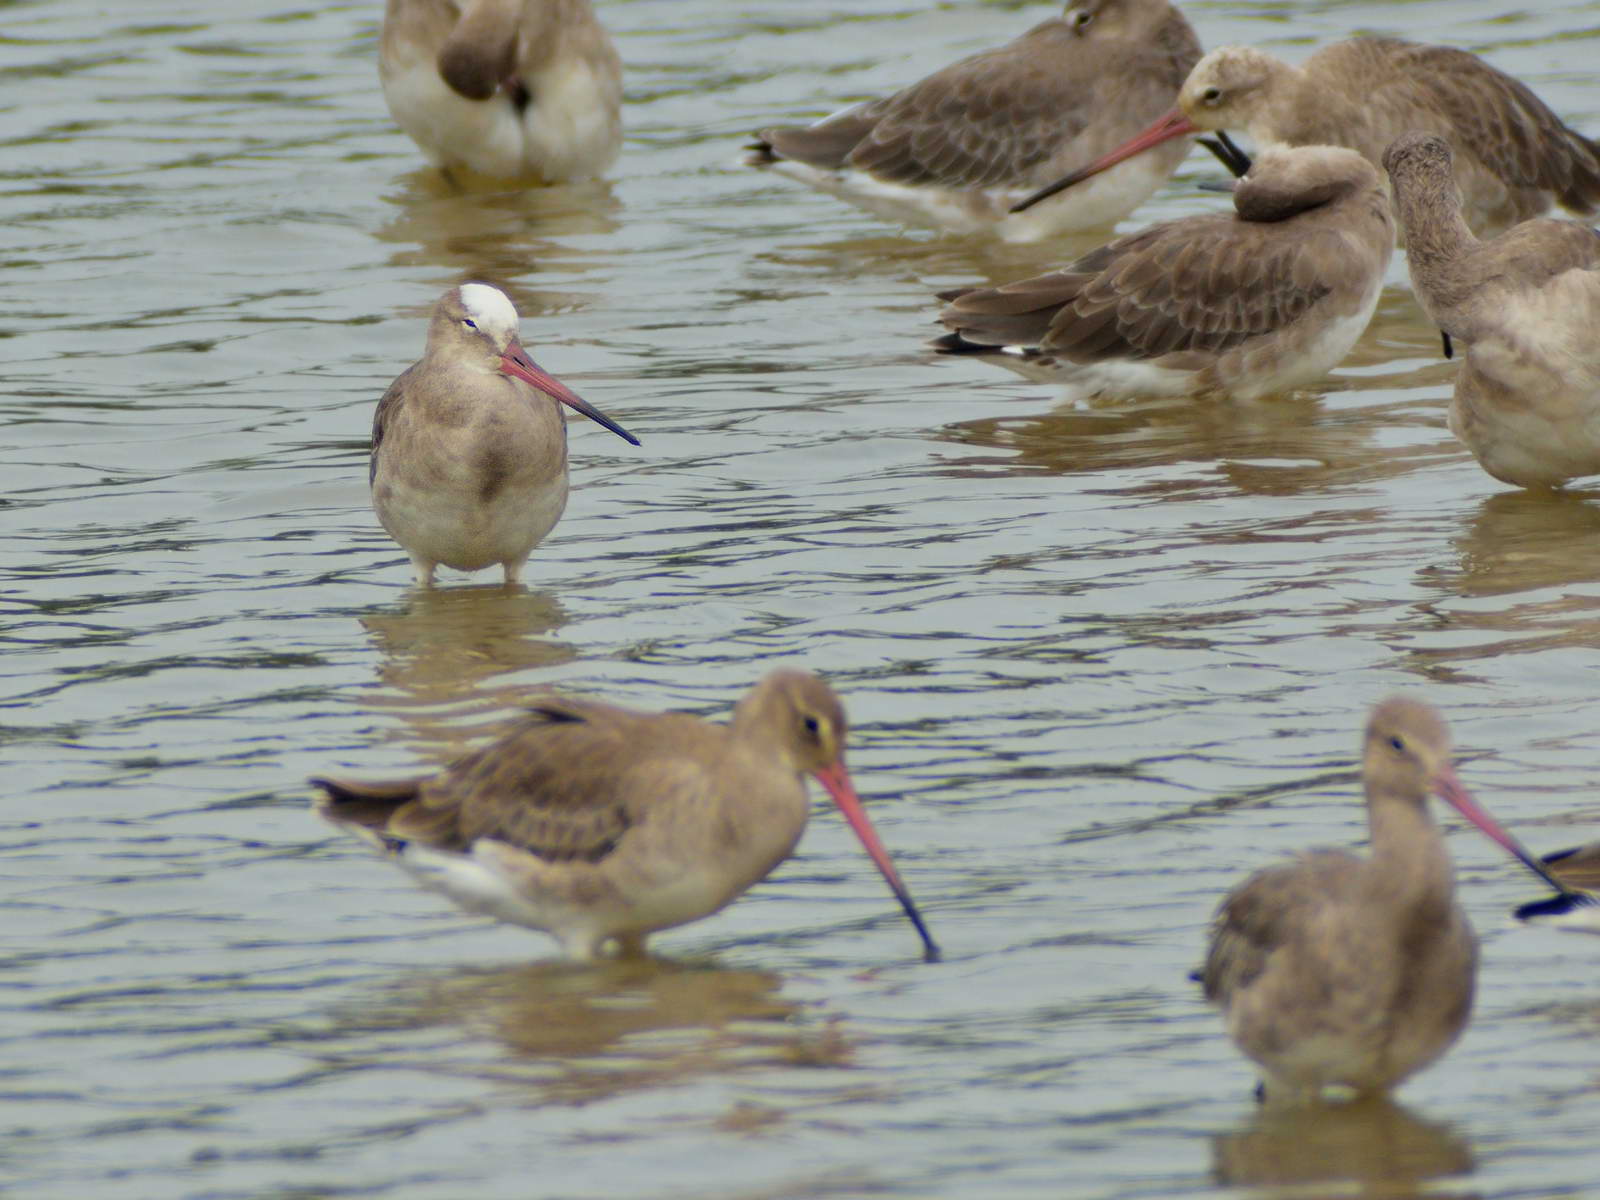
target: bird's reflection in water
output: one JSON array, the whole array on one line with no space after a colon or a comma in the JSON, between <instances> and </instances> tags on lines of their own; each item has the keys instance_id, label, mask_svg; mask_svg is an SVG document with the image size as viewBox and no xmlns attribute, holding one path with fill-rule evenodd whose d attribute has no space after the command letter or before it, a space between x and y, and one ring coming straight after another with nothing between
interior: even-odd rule
<instances>
[{"instance_id":1,"label":"bird's reflection in water","mask_svg":"<svg viewBox=\"0 0 1600 1200\"><path fill-rule=\"evenodd\" d=\"M1005 452L1004 461L985 454L949 464L957 472L966 467L987 471L1003 461L1014 473L1068 474L1222 460L1241 460L1240 483L1254 487L1282 487L1291 473L1303 486L1316 481L1303 476L1328 475L1345 467L1363 449L1367 436L1356 427L1319 425L1319 397L1302 393L1265 402L1240 404L1167 398L1100 406L1063 405L1050 412L964 421L945 427L940 436L961 446ZM1251 474L1248 460L1272 459L1272 471Z\"/></svg>"},{"instance_id":2,"label":"bird's reflection in water","mask_svg":"<svg viewBox=\"0 0 1600 1200\"><path fill-rule=\"evenodd\" d=\"M1440 1191L1428 1181L1469 1174L1476 1164L1466 1143L1445 1125L1424 1121L1387 1099L1362 1098L1347 1104L1262 1107L1241 1129L1213 1138L1213 1175L1220 1184L1238 1186L1295 1188L1297 1197L1331 1193L1302 1191L1304 1185L1340 1183L1337 1195L1396 1198L1425 1195L1436 1199L1459 1194Z\"/></svg>"},{"instance_id":3,"label":"bird's reflection in water","mask_svg":"<svg viewBox=\"0 0 1600 1200\"><path fill-rule=\"evenodd\" d=\"M801 272L829 282L842 278L875 278L912 283L915 295L922 298L927 314L926 324L907 331L914 338L904 348L916 353L920 348L913 336L920 331L928 340L942 331L934 319L943 306L936 293L947 288L977 284L998 285L1041 273L1038 245L1006 242L985 236L924 238L882 233L819 242L805 236L786 243L780 230L768 247L753 255L753 260L785 269L790 287ZM1063 265L1105 243L1103 231L1089 234L1070 235L1052 243L1051 264Z\"/></svg>"},{"instance_id":4,"label":"bird's reflection in water","mask_svg":"<svg viewBox=\"0 0 1600 1200\"><path fill-rule=\"evenodd\" d=\"M1450 582L1463 593L1474 596L1495 596L1600 581L1600 496L1593 492L1529 491L1520 489L1498 493L1486 499L1454 544L1459 554L1459 576Z\"/></svg>"},{"instance_id":5,"label":"bird's reflection in water","mask_svg":"<svg viewBox=\"0 0 1600 1200\"><path fill-rule=\"evenodd\" d=\"M582 307L593 298L579 293L541 290L514 282L527 278L530 264L557 265L566 276L609 267L612 255L579 248L564 239L614 233L619 226L615 215L620 206L603 181L557 186L481 191L457 187L435 170L423 170L403 178L401 190L387 197L400 211L376 233L380 240L397 244L390 265L444 267L454 272L461 281L486 280L504 288L523 317Z\"/></svg>"},{"instance_id":6,"label":"bird's reflection in water","mask_svg":"<svg viewBox=\"0 0 1600 1200\"><path fill-rule=\"evenodd\" d=\"M1438 677L1440 672L1507 655L1573 648L1590 649L1600 641L1600 598L1592 586L1600 581L1600 505L1595 494L1517 490L1489 496L1453 540L1457 556L1454 563L1422 565L1417 576L1434 598L1425 611L1429 627L1443 632L1443 637L1409 648L1408 659L1414 668Z\"/></svg>"},{"instance_id":7,"label":"bird's reflection in water","mask_svg":"<svg viewBox=\"0 0 1600 1200\"><path fill-rule=\"evenodd\" d=\"M1250 402L1215 396L1094 400L1059 382L1044 382L1056 404L1048 411L958 422L940 432L947 441L1003 453L954 460L956 473L988 473L996 468L1058 475L1192 463L1217 465L1212 475L1246 494L1277 495L1320 490L1399 475L1467 455L1445 427L1446 394L1455 366L1437 361L1437 331L1419 320L1411 297L1387 292L1369 330L1338 373L1318 387ZM1194 488L1194 481L1163 481L1158 488ZM1395 347L1415 349L1413 356L1396 360Z\"/></svg>"},{"instance_id":8,"label":"bird's reflection in water","mask_svg":"<svg viewBox=\"0 0 1600 1200\"><path fill-rule=\"evenodd\" d=\"M778 974L656 959L632 959L585 965L550 963L469 971L405 982L389 1004L366 1010L360 1019L370 1030L375 1022L387 1030L456 1029L492 1042L490 1060L453 1058L451 1070L534 1086L543 1101L579 1103L698 1077L775 1067L834 1067L851 1065L854 1050L835 1022L808 1023L799 1019L801 1005L781 998Z\"/></svg>"},{"instance_id":9,"label":"bird's reflection in water","mask_svg":"<svg viewBox=\"0 0 1600 1200\"><path fill-rule=\"evenodd\" d=\"M497 585L412 589L402 611L374 613L360 619L382 655L376 693L367 696L367 704L395 712L404 722L397 735L427 758L445 762L457 756L469 741L503 732L518 719L538 681L525 678L525 673L571 661L576 652L570 645L545 637L565 624L566 616L553 595Z\"/></svg>"}]
</instances>

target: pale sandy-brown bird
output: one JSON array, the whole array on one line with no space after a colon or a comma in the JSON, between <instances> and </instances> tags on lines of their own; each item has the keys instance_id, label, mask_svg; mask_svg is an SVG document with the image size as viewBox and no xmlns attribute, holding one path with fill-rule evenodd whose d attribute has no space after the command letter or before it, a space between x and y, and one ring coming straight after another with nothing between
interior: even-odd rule
<instances>
[{"instance_id":1,"label":"pale sandy-brown bird","mask_svg":"<svg viewBox=\"0 0 1600 1200\"><path fill-rule=\"evenodd\" d=\"M1334 147L1274 147L1261 154L1234 191L1235 213L1200 215L1164 222L1111 242L1058 271L996 287L960 289L941 295L950 302L938 319L953 332L934 342L943 353L983 355L1035 378L1061 380L1099 397L1226 394L1247 400L1315 383L1351 349L1371 318L1394 247L1393 218L1378 170L1353 151Z\"/></svg>"},{"instance_id":2,"label":"pale sandy-brown bird","mask_svg":"<svg viewBox=\"0 0 1600 1200\"><path fill-rule=\"evenodd\" d=\"M388 784L313 779L325 793L319 808L325 817L368 841L424 885L470 911L550 933L573 959L594 959L609 940L624 954L642 954L648 934L712 915L762 879L792 852L808 821L805 776L815 777L834 799L920 934L929 962L939 955L921 917L866 815L844 763L847 720L837 696L815 674L778 669L743 696L725 726L680 713L643 713L598 703L564 699L541 700L517 731L430 777Z\"/></svg>"},{"instance_id":3,"label":"pale sandy-brown bird","mask_svg":"<svg viewBox=\"0 0 1600 1200\"><path fill-rule=\"evenodd\" d=\"M893 220L961 233L988 232L1016 242L1109 226L1141 202L1174 172L1188 147L1171 146L1116 170L1082 191L1021 215L1008 212L1013 204L1067 170L1122 143L1173 103L1179 86L1200 57L1200 46L1185 16L1165 0L1072 0L1060 17L1045 21L1003 46L963 59L892 95L852 107L812 125L762 129L749 163L770 168ZM1218 144L1219 157L1238 151Z\"/></svg>"},{"instance_id":4,"label":"pale sandy-brown bird","mask_svg":"<svg viewBox=\"0 0 1600 1200\"><path fill-rule=\"evenodd\" d=\"M555 184L599 177L611 165L621 145L621 63L610 37L595 16L589 0L388 0L380 38L380 79L391 114L432 163L465 182L476 176L492 181L528 184Z\"/></svg>"},{"instance_id":5,"label":"pale sandy-brown bird","mask_svg":"<svg viewBox=\"0 0 1600 1200\"><path fill-rule=\"evenodd\" d=\"M1448 142L1435 135L1411 131L1395 141L1383 155L1407 247L1407 261L1417 299L1444 334L1447 354L1455 344L1465 348L1449 414L1449 426L1493 477L1521 487L1550 488L1600 471L1600 232L1578 222L1546 218L1524 221L1489 241L1479 241L1463 217Z\"/></svg>"},{"instance_id":6,"label":"pale sandy-brown bird","mask_svg":"<svg viewBox=\"0 0 1600 1200\"><path fill-rule=\"evenodd\" d=\"M1261 870L1227 895L1216 914L1208 956L1198 976L1206 997L1222 1010L1229 1036L1262 1070L1265 1095L1273 1099L1311 1099L1334 1086L1360 1093L1384 1093L1440 1057L1465 1029L1472 1007L1478 958L1476 938L1455 895L1452 864L1427 802L1433 792L1545 879L1550 877L1470 796L1453 770L1449 734L1436 710L1412 698L1391 698L1376 707L1367 723L1363 747L1363 772L1371 850L1365 859L1339 849L1312 850L1290 863Z\"/></svg>"},{"instance_id":7,"label":"pale sandy-brown bird","mask_svg":"<svg viewBox=\"0 0 1600 1200\"><path fill-rule=\"evenodd\" d=\"M1022 210L1133 157L1187 135L1230 129L1246 131L1258 146L1329 144L1350 147L1379 167L1385 148L1410 129L1442 135L1457 149L1456 179L1464 197L1466 222L1479 236L1490 236L1558 205L1583 215L1600 207L1600 146L1563 123L1527 86L1466 51L1381 37L1361 37L1329 45L1296 67L1253 47L1229 46L1210 51L1183 82L1175 108L1122 146L1072 172L1018 204Z\"/></svg>"},{"instance_id":8,"label":"pale sandy-brown bird","mask_svg":"<svg viewBox=\"0 0 1600 1200\"><path fill-rule=\"evenodd\" d=\"M438 564L469 572L500 563L506 584L515 584L530 553L560 519L568 497L567 432L560 404L566 404L637 446L638 439L540 368L519 345L517 313L506 295L488 284L468 283L447 291L434 307L424 357L395 379L378 404L373 425L369 476L373 506L382 525L411 558L419 583L430 587Z\"/></svg>"}]
</instances>

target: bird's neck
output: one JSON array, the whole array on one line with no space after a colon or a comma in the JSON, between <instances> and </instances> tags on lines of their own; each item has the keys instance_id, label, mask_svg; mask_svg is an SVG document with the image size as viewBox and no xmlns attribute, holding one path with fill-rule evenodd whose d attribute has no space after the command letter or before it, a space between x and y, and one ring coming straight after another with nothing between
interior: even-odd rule
<instances>
[{"instance_id":1,"label":"bird's neck","mask_svg":"<svg viewBox=\"0 0 1600 1200\"><path fill-rule=\"evenodd\" d=\"M1368 819L1371 843L1371 863L1385 890L1394 893L1396 900L1415 905L1438 904L1448 905L1454 896L1453 868L1439 827L1433 819L1425 799L1405 796L1379 794L1369 798Z\"/></svg>"},{"instance_id":2,"label":"bird's neck","mask_svg":"<svg viewBox=\"0 0 1600 1200\"><path fill-rule=\"evenodd\" d=\"M1408 264L1417 290L1437 305L1452 305L1459 289L1455 281L1457 265L1480 245L1462 215L1459 192L1453 175L1446 174L1441 177L1406 181L1395 187L1393 199L1405 235Z\"/></svg>"}]
</instances>

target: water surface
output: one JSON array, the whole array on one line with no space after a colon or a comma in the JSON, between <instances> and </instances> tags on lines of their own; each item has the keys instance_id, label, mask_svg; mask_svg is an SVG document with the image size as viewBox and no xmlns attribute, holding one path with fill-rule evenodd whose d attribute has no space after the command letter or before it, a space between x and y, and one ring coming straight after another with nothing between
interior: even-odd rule
<instances>
[{"instance_id":1,"label":"water surface","mask_svg":"<svg viewBox=\"0 0 1600 1200\"><path fill-rule=\"evenodd\" d=\"M1464 901L1486 941L1477 1020L1452 1054L1385 1106L1304 1122L1255 1112L1251 1073L1187 983L1212 906L1241 873L1301 846L1362 838L1352 764L1364 710L1391 689L1422 693L1450 716L1471 788L1540 851L1600 836L1593 695L1600 640L1600 505L1506 491L1480 471L1443 425L1452 372L1397 273L1368 335L1325 390L1266 404L1069 406L1054 389L924 353L938 288L1024 274L1072 252L904 234L821 195L736 165L747 131L890 89L1043 18L1047 4L838 0L732 6L701 0L611 0L602 7L628 65L628 144L608 184L524 194L457 195L440 186L384 112L374 68L378 5L0 3L0 328L8 349L0 422L0 723L10 799L0 831L0 1172L28 1197L508 1196L613 1197L985 1196L1208 1197L1335 1174L1384 1195L1586 1196L1600 1177L1600 944L1507 926L1507 910L1538 890L1483 839L1453 831ZM666 963L581 970L553 963L547 939L459 916L311 816L306 775L424 770L500 729L539 687L716 715L779 661L826 672L850 706L856 778L948 956L932 968L844 826L821 806L796 858L724 914L657 939ZM468 580L422 595L365 503L365 442L376 396L421 349L426 311L443 288L476 277L508 289L540 361L643 438L640 450L582 422L573 424L574 502L515 594ZM1265 42L1291 58L1358 29L1450 41L1518 74L1579 128L1600 131L1600 6L1431 0L1383 4L1217 1L1189 6L1204 43ZM1194 185L1215 168L1201 154L1125 228L1222 203Z\"/></svg>"}]
</instances>

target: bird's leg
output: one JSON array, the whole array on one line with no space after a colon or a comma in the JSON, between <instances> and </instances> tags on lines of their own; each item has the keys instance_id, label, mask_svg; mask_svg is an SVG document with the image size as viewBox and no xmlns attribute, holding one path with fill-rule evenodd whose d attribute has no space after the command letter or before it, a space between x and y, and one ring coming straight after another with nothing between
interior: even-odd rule
<instances>
[{"instance_id":1,"label":"bird's leg","mask_svg":"<svg viewBox=\"0 0 1600 1200\"><path fill-rule=\"evenodd\" d=\"M645 945L647 934L640 932L631 932L612 935L618 949L617 957L624 959L634 959L648 957Z\"/></svg>"}]
</instances>

